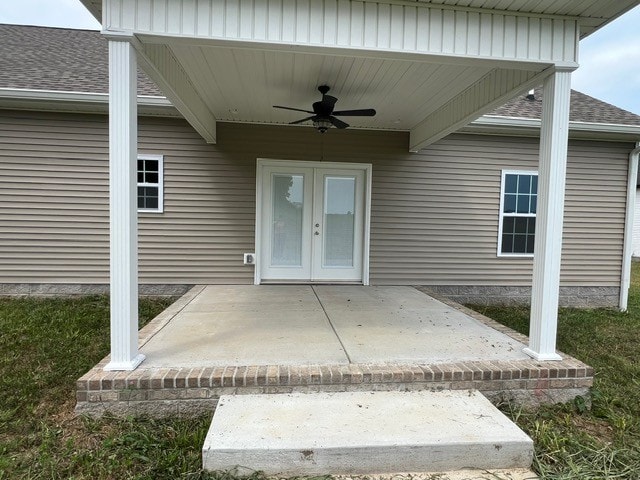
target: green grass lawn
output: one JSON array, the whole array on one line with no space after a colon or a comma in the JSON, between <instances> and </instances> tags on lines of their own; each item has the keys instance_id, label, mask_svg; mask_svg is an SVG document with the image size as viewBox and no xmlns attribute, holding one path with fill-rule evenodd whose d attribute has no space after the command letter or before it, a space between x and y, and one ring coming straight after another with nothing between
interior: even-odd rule
<instances>
[{"instance_id":1,"label":"green grass lawn","mask_svg":"<svg viewBox=\"0 0 640 480\"><path fill-rule=\"evenodd\" d=\"M104 418L100 420L77 418L73 414L75 381L107 353L109 340L108 298L101 296L68 299L0 298L0 480L11 478L55 479L60 478L95 479L129 478L168 479L233 478L229 475L212 475L201 471L200 449L211 418L154 420L147 418ZM535 469L544 479L640 479L640 264L634 264L634 280L627 314L605 309L589 310L561 309L558 338L560 349L596 367L592 407L580 400L568 405L548 406L531 411L505 405L505 411L534 438L536 445ZM478 308L483 313L525 334L528 330L528 310L523 308ZM140 323L148 321L167 306L171 301L140 299Z\"/></svg>"}]
</instances>

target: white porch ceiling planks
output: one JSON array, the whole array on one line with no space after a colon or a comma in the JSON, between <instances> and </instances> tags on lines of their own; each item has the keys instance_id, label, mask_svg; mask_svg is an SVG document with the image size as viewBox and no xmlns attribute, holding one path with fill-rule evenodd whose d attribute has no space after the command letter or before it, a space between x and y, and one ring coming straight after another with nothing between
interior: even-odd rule
<instances>
[{"instance_id":1,"label":"white porch ceiling planks","mask_svg":"<svg viewBox=\"0 0 640 480\"><path fill-rule=\"evenodd\" d=\"M496 69L454 97L410 131L409 150L416 152L432 143L461 128L477 118L483 113L502 104L511 98L514 89L526 89L534 86L543 80L547 73L541 72Z\"/></svg>"},{"instance_id":2,"label":"white porch ceiling planks","mask_svg":"<svg viewBox=\"0 0 640 480\"><path fill-rule=\"evenodd\" d=\"M203 138L209 143L216 143L216 119L212 112L202 100L199 94L194 87L190 77L168 47L164 45L144 45L134 40L133 44L138 52L138 60L148 74L152 78L175 107Z\"/></svg>"},{"instance_id":3,"label":"white porch ceiling planks","mask_svg":"<svg viewBox=\"0 0 640 480\"><path fill-rule=\"evenodd\" d=\"M309 110L313 102L321 99L317 87L323 83L332 87L330 94L340 99L335 109L376 108L379 114L374 117L344 117L353 127L401 130L410 130L456 95L486 76L492 70L487 67L454 65L371 58L319 55L289 52L277 52L236 48L174 46L173 49L204 101L219 121L259 122L284 124L304 117L304 113L274 109L272 105L282 105Z\"/></svg>"}]
</instances>

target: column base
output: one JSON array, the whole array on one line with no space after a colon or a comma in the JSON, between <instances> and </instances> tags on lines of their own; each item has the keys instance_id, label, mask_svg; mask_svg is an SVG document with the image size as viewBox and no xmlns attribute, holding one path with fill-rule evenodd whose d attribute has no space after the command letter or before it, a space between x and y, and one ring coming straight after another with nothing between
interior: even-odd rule
<instances>
[{"instance_id":1,"label":"column base","mask_svg":"<svg viewBox=\"0 0 640 480\"><path fill-rule=\"evenodd\" d=\"M134 359L128 362L116 362L112 361L105 365L104 370L107 371L133 371L143 362L146 357L142 354L138 354Z\"/></svg>"},{"instance_id":2,"label":"column base","mask_svg":"<svg viewBox=\"0 0 640 480\"><path fill-rule=\"evenodd\" d=\"M531 349L527 347L523 349L524 353L535 359L539 361L558 361L562 360L562 357L556 353L547 353L543 354L536 352Z\"/></svg>"}]
</instances>

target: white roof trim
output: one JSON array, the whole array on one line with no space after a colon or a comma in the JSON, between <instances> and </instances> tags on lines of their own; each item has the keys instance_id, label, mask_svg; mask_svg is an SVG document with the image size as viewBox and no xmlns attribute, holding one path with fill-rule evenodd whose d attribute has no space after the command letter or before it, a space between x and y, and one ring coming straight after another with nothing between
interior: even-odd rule
<instances>
[{"instance_id":1,"label":"white roof trim","mask_svg":"<svg viewBox=\"0 0 640 480\"><path fill-rule=\"evenodd\" d=\"M51 111L57 111L81 113L104 113L108 112L109 97L107 93L26 89L0 87L0 108ZM172 104L165 97L138 95L138 114L145 116L179 117L180 115Z\"/></svg>"},{"instance_id":2,"label":"white roof trim","mask_svg":"<svg viewBox=\"0 0 640 480\"><path fill-rule=\"evenodd\" d=\"M462 132L471 133L501 134L508 135L538 135L541 127L541 120L532 118L499 116L495 115L484 115L461 129ZM621 140L626 141L630 140L637 141L640 137L640 125L632 125L570 121L569 128L571 138L592 138L606 140Z\"/></svg>"},{"instance_id":3,"label":"white roof trim","mask_svg":"<svg viewBox=\"0 0 640 480\"><path fill-rule=\"evenodd\" d=\"M21 89L0 87L0 98L22 99L29 100L61 101L87 103L108 103L108 94L104 93L79 92L73 91L38 90L36 89ZM173 106L164 96L154 96L138 95L138 105L157 106Z\"/></svg>"}]
</instances>

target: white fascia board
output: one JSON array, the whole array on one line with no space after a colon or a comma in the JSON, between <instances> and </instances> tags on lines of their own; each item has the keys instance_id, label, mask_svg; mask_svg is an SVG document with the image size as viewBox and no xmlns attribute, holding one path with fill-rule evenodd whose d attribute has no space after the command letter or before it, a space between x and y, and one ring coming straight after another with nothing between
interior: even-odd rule
<instances>
[{"instance_id":1,"label":"white fascia board","mask_svg":"<svg viewBox=\"0 0 640 480\"><path fill-rule=\"evenodd\" d=\"M541 120L529 118L486 115L477 119L459 131L466 133L471 133L501 135L515 135L540 136ZM612 141L637 141L640 137L640 125L628 125L569 121L570 138L585 138Z\"/></svg>"},{"instance_id":2,"label":"white fascia board","mask_svg":"<svg viewBox=\"0 0 640 480\"><path fill-rule=\"evenodd\" d=\"M47 110L74 111L88 113L105 113L108 109L109 97L107 93L44 90L30 89L0 88L0 106L6 106L12 108L34 109L34 107L44 108ZM168 99L161 96L137 96L137 102L140 114L172 117L181 116Z\"/></svg>"}]
</instances>

